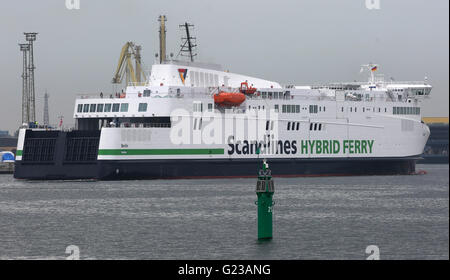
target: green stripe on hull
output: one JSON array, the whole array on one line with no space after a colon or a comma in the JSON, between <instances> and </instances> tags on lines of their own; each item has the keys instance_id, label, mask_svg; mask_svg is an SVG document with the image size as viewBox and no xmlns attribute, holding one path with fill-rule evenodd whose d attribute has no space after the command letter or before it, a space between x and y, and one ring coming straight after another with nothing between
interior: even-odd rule
<instances>
[{"instance_id":1,"label":"green stripe on hull","mask_svg":"<svg viewBox=\"0 0 450 280\"><path fill-rule=\"evenodd\" d=\"M209 155L207 154L216 155L224 155L224 149L102 149L98 151L98 155L110 155L114 156L125 155Z\"/></svg>"}]
</instances>

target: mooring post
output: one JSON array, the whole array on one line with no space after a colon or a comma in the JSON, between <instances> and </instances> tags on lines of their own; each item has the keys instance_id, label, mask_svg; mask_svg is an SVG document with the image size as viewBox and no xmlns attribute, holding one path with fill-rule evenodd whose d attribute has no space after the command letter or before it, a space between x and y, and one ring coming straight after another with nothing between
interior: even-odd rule
<instances>
[{"instance_id":1,"label":"mooring post","mask_svg":"<svg viewBox=\"0 0 450 280\"><path fill-rule=\"evenodd\" d=\"M258 239L272 239L272 220L273 206L274 204L272 199L274 192L274 183L271 175L271 171L265 159L264 159L262 167L259 171L257 184L256 188L256 192L258 199L255 203L257 204L258 208Z\"/></svg>"}]
</instances>

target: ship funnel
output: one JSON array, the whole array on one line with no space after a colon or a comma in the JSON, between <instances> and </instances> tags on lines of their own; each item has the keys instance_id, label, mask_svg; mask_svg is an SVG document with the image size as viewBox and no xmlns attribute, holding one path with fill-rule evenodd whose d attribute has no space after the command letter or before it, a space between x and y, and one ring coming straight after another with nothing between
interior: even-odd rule
<instances>
[{"instance_id":1,"label":"ship funnel","mask_svg":"<svg viewBox=\"0 0 450 280\"><path fill-rule=\"evenodd\" d=\"M160 23L160 29L159 33L160 37L160 63L164 63L164 62L166 59L166 32L165 23L167 20L166 16L164 15L160 15L158 20Z\"/></svg>"}]
</instances>

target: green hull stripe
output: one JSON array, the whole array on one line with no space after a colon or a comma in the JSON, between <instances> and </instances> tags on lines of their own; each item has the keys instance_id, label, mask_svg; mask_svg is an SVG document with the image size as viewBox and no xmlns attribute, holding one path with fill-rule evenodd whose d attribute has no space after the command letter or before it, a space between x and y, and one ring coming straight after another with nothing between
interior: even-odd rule
<instances>
[{"instance_id":1,"label":"green hull stripe","mask_svg":"<svg viewBox=\"0 0 450 280\"><path fill-rule=\"evenodd\" d=\"M16 152L16 156L22 156L22 152L23 154L22 150L17 150Z\"/></svg>"},{"instance_id":2,"label":"green hull stripe","mask_svg":"<svg viewBox=\"0 0 450 280\"><path fill-rule=\"evenodd\" d=\"M206 155L210 154L219 155L224 155L224 149L102 149L98 151L98 155L111 155L115 156L124 155Z\"/></svg>"}]
</instances>

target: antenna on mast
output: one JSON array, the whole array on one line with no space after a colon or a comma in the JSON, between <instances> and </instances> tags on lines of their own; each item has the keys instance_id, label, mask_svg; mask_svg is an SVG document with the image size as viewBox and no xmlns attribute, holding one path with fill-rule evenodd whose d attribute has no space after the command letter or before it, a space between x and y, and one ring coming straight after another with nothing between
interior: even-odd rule
<instances>
[{"instance_id":1,"label":"antenna on mast","mask_svg":"<svg viewBox=\"0 0 450 280\"><path fill-rule=\"evenodd\" d=\"M370 63L369 64L363 65L361 65L361 71L359 72L363 72L365 68L366 69L369 71L370 71L371 76L369 81L371 84L375 84L375 76L374 72L378 69L378 64L374 64Z\"/></svg>"},{"instance_id":2,"label":"antenna on mast","mask_svg":"<svg viewBox=\"0 0 450 280\"><path fill-rule=\"evenodd\" d=\"M198 55L194 51L194 50L197 46L196 42L196 38L191 36L190 29L194 27L194 26L195 25L187 23L187 22L179 26L181 29L185 29L186 35L186 37L181 37L182 41L181 48L178 54L179 55L183 56L187 56L189 57L191 62L194 62L194 57Z\"/></svg>"}]
</instances>

